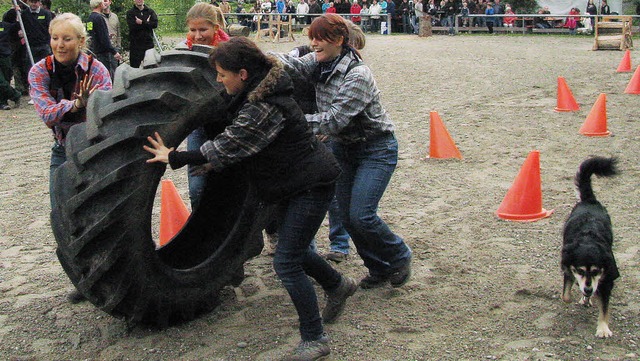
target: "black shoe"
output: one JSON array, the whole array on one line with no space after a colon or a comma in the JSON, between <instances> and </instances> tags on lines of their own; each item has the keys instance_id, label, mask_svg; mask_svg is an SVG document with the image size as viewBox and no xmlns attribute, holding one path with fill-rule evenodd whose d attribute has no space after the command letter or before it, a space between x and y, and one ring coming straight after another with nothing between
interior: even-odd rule
<instances>
[{"instance_id":1,"label":"black shoe","mask_svg":"<svg viewBox=\"0 0 640 361\"><path fill-rule=\"evenodd\" d=\"M74 290L68 293L67 296L67 300L72 304L76 304L87 300L85 296L82 294L76 289L74 289Z\"/></svg>"},{"instance_id":2,"label":"black shoe","mask_svg":"<svg viewBox=\"0 0 640 361\"><path fill-rule=\"evenodd\" d=\"M388 277L380 276L375 276L370 274L361 280L359 286L364 289L371 289L381 287L385 285L389 279Z\"/></svg>"},{"instance_id":3,"label":"black shoe","mask_svg":"<svg viewBox=\"0 0 640 361\"><path fill-rule=\"evenodd\" d=\"M358 285L354 279L343 275L338 288L331 292L327 292L327 299L326 304L322 312L322 317L324 324L333 323L341 314L346 304L346 300L356 292Z\"/></svg>"},{"instance_id":4,"label":"black shoe","mask_svg":"<svg viewBox=\"0 0 640 361\"><path fill-rule=\"evenodd\" d=\"M411 257L409 257L404 265L396 270L395 270L390 274L389 279L391 286L395 288L400 287L406 284L409 280L411 276Z\"/></svg>"},{"instance_id":5,"label":"black shoe","mask_svg":"<svg viewBox=\"0 0 640 361\"><path fill-rule=\"evenodd\" d=\"M10 110L11 108L10 106L6 104L2 104L1 106L0 104L0 110Z\"/></svg>"}]
</instances>

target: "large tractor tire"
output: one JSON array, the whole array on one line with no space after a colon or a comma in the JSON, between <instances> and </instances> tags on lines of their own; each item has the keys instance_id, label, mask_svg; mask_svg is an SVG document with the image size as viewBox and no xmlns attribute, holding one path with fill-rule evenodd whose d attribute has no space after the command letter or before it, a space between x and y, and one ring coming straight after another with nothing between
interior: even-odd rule
<instances>
[{"instance_id":1,"label":"large tractor tire","mask_svg":"<svg viewBox=\"0 0 640 361\"><path fill-rule=\"evenodd\" d=\"M207 55L199 52L174 50L159 54L153 51L147 52L143 68L135 69L123 64L117 69L112 91L96 91L90 98L87 110L87 122L71 128L67 138L67 161L55 172L55 207L52 211L52 226L57 243L57 255L65 271L78 290L91 302L105 312L134 323L164 326L189 320L217 306L220 290L230 284L237 285L242 281L244 261L260 253L263 245L261 232L265 221L266 211L257 200L254 190L240 165L219 173L209 174L199 207L195 209L181 231L164 248L156 249L152 234L152 213L157 187L166 169L165 164L146 164L151 155L141 147L149 142L145 138L157 130L169 147L177 147L193 129L209 121L209 128L224 129L222 89L208 63Z\"/></svg>"}]
</instances>

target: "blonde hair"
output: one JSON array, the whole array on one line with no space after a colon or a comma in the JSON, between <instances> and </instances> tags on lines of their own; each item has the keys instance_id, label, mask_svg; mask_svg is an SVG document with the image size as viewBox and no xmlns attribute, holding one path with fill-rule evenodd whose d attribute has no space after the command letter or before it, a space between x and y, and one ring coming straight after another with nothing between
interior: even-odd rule
<instances>
[{"instance_id":1,"label":"blonde hair","mask_svg":"<svg viewBox=\"0 0 640 361\"><path fill-rule=\"evenodd\" d=\"M187 25L190 20L201 18L209 22L213 25L216 26L216 25L223 29L226 28L226 22L224 18L223 14L219 7L214 6L208 3L197 3L191 7L186 16Z\"/></svg>"},{"instance_id":2,"label":"blonde hair","mask_svg":"<svg viewBox=\"0 0 640 361\"><path fill-rule=\"evenodd\" d=\"M101 6L103 1L101 0L90 0L89 5L91 10L95 9L100 6Z\"/></svg>"},{"instance_id":3,"label":"blonde hair","mask_svg":"<svg viewBox=\"0 0 640 361\"><path fill-rule=\"evenodd\" d=\"M355 24L350 20L345 19L346 24L349 31L349 45L358 50L362 50L366 44L365 34L362 30L361 27Z\"/></svg>"},{"instance_id":4,"label":"blonde hair","mask_svg":"<svg viewBox=\"0 0 640 361\"><path fill-rule=\"evenodd\" d=\"M65 23L71 26L71 27L79 38L84 41L84 45L81 47L81 51L86 50L87 46L87 41L88 35L80 17L72 13L62 13L64 14L57 15L52 19L49 25L49 33L51 34L53 28L59 24L64 24Z\"/></svg>"}]
</instances>

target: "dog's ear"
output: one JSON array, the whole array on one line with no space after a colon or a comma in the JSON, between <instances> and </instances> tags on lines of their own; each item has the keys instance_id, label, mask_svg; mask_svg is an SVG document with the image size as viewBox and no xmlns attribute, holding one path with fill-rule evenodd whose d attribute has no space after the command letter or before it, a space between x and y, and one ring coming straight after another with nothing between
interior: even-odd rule
<instances>
[{"instance_id":1,"label":"dog's ear","mask_svg":"<svg viewBox=\"0 0 640 361\"><path fill-rule=\"evenodd\" d=\"M615 258L612 252L608 251L607 253L606 251L606 263L607 275L613 280L617 279L620 275L617 266Z\"/></svg>"}]
</instances>

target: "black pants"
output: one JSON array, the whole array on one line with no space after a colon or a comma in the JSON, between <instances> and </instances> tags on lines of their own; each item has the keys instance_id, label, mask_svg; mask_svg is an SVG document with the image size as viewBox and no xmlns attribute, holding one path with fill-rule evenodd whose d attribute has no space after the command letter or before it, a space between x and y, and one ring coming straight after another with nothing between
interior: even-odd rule
<instances>
[{"instance_id":1,"label":"black pants","mask_svg":"<svg viewBox=\"0 0 640 361\"><path fill-rule=\"evenodd\" d=\"M493 21L486 21L487 29L488 27L488 31L491 35L493 32L493 28L494 24Z\"/></svg>"}]
</instances>

